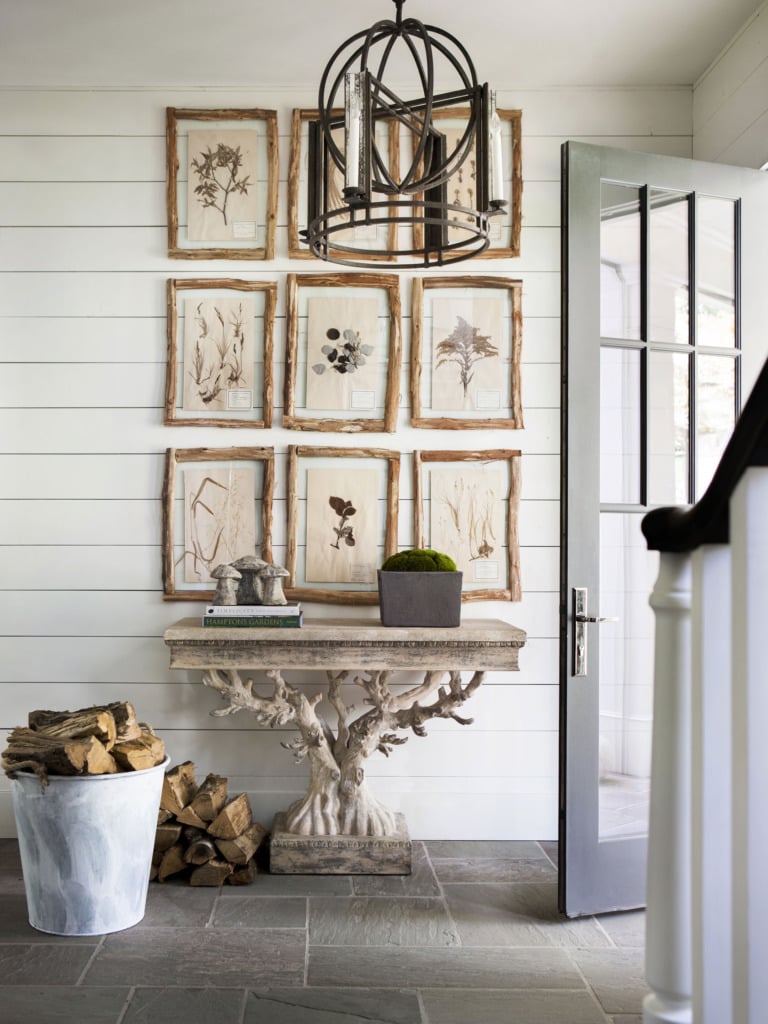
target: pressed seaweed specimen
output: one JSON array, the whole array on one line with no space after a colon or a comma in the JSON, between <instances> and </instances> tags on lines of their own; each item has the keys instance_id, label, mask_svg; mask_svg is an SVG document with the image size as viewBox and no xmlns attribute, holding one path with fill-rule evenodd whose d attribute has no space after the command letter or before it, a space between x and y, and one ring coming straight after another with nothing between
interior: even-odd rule
<instances>
[{"instance_id":1,"label":"pressed seaweed specimen","mask_svg":"<svg viewBox=\"0 0 768 1024\"><path fill-rule=\"evenodd\" d=\"M218 210L222 216L224 224L228 225L227 214L227 205L231 194L247 195L251 184L249 175L239 178L243 157L240 146L231 147L219 142L215 150L210 146L190 162L192 169L200 182L194 189L194 193L203 207Z\"/></svg>"},{"instance_id":2,"label":"pressed seaweed specimen","mask_svg":"<svg viewBox=\"0 0 768 1024\"><path fill-rule=\"evenodd\" d=\"M467 398L468 388L473 378L475 365L481 360L498 356L500 350L492 343L490 335L484 335L461 316L457 315L457 325L448 337L439 342L436 351L437 356L436 369L451 363L457 365L465 399Z\"/></svg>"}]
</instances>

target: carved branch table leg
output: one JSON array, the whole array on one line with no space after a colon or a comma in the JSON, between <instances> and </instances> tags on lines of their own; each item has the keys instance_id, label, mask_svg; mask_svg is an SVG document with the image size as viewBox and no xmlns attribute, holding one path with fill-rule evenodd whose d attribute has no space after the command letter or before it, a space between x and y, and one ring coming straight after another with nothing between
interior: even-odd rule
<instances>
[{"instance_id":1,"label":"carved branch table leg","mask_svg":"<svg viewBox=\"0 0 768 1024\"><path fill-rule=\"evenodd\" d=\"M391 671L328 672L328 699L337 716L337 734L317 711L322 693L311 700L284 680L281 670L271 669L266 674L274 685L269 697L254 692L253 679L242 681L237 670L208 669L203 676L204 684L218 691L226 706L210 714L227 715L248 709L262 725L276 726L293 725L299 734L295 740L281 745L293 752L297 761L309 760L310 780L306 794L275 819L271 844L271 871L278 873L357 873L410 874L411 852L404 816L385 807L367 790L364 762L376 750L388 756L392 747L408 741L396 730L410 730L419 737L426 736L425 725L431 718L451 718L464 726L473 720L460 717L456 710L476 691L485 674L476 670L467 684L462 686L461 671L427 671L421 683L397 695L390 692ZM363 689L369 710L353 720L341 696L341 685L346 680ZM447 674L448 687L440 685Z\"/></svg>"}]
</instances>

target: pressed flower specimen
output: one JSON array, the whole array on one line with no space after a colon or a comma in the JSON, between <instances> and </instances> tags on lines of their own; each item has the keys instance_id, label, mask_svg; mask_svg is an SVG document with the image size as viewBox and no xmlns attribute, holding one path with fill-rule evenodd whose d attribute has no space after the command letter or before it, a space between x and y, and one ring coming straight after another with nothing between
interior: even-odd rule
<instances>
[{"instance_id":1,"label":"pressed flower specimen","mask_svg":"<svg viewBox=\"0 0 768 1024\"><path fill-rule=\"evenodd\" d=\"M339 517L339 523L332 528L336 536L336 542L330 546L340 551L340 542L343 540L348 547L354 547L356 543L353 526L348 524L348 519L355 515L357 510L350 502L339 497L331 496L329 499L329 504L333 510Z\"/></svg>"},{"instance_id":2,"label":"pressed flower specimen","mask_svg":"<svg viewBox=\"0 0 768 1024\"><path fill-rule=\"evenodd\" d=\"M499 350L493 343L490 335L483 335L477 327L473 326L461 316L457 315L457 325L449 336L439 342L436 348L437 361L436 370L452 362L457 368L465 399L468 394L468 389L474 375L475 366L479 361L499 355Z\"/></svg>"},{"instance_id":3,"label":"pressed flower specimen","mask_svg":"<svg viewBox=\"0 0 768 1024\"><path fill-rule=\"evenodd\" d=\"M360 332L347 327L342 331L335 327L331 327L326 332L326 336L331 344L322 345L321 352L326 358L328 365L321 363L314 364L312 368L316 374L321 375L328 369L332 370L339 374L353 373L361 367L366 365L368 357L374 352L373 345L363 343Z\"/></svg>"}]
</instances>

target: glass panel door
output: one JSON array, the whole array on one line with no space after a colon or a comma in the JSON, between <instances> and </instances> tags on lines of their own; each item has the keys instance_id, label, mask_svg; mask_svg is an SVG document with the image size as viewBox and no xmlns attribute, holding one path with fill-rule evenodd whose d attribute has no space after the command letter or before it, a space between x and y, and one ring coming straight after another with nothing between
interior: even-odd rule
<instances>
[{"instance_id":1,"label":"glass panel door","mask_svg":"<svg viewBox=\"0 0 768 1024\"><path fill-rule=\"evenodd\" d=\"M740 282L740 268L764 246L760 225L768 216L768 179L759 172L570 143L564 147L564 329L563 366L567 396L562 415L563 509L561 623L561 789L560 880L562 908L571 916L643 905L650 782L653 679L653 618L648 602L658 568L658 556L648 552L640 529L643 515L657 505L694 503L703 493L732 430L739 402L740 332L747 319L757 329L768 320L768 289Z\"/></svg>"}]
</instances>

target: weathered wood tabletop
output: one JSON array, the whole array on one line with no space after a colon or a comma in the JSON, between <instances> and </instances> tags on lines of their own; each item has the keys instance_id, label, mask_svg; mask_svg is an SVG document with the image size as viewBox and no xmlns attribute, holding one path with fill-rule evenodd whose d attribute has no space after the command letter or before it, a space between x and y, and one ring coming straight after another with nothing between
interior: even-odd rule
<instances>
[{"instance_id":1,"label":"weathered wood tabletop","mask_svg":"<svg viewBox=\"0 0 768 1024\"><path fill-rule=\"evenodd\" d=\"M180 669L238 668L251 669L341 669L349 667L372 669L417 670L483 670L518 671L518 651L526 643L526 632L501 620L467 619L458 627L441 629L427 628L386 627L371 620L347 618L306 619L301 628L223 628L203 627L197 618L184 618L165 630L164 639L170 650L170 667Z\"/></svg>"}]
</instances>

